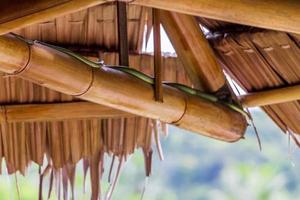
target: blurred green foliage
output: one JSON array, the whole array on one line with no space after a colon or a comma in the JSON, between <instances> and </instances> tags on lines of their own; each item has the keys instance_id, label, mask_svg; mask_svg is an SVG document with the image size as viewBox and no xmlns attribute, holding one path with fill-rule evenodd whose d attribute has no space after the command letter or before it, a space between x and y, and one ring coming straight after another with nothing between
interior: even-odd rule
<instances>
[{"instance_id":1,"label":"blurred green foliage","mask_svg":"<svg viewBox=\"0 0 300 200\"><path fill-rule=\"evenodd\" d=\"M214 140L172 127L169 131L169 136L162 141L165 157L165 161L159 161L157 154L155 153L153 164L153 172L148 181L143 200L237 200L283 200L298 199L300 193L298 168L300 164L300 152L292 141L289 148L287 136L280 131L263 112L256 109L253 111L255 123L258 129L261 139L263 149L260 153L252 127L248 128L245 140L234 143L226 143ZM141 152L137 151L135 155L131 156L123 169L120 180L113 195L113 199L132 200L139 200L145 183L143 158ZM17 179L20 186L20 193L21 199L27 200L38 199L38 186L37 165L28 170L26 178L17 174ZM2 175L0 179L0 199L18 199L15 176ZM83 176L81 164L78 165L76 180L76 199L90 199L89 178L86 183L86 192L83 194ZM102 191L106 191L108 187L107 180L107 172L112 158L105 156L106 172L102 180ZM46 179L44 191L45 198L48 188ZM58 199L54 192L51 199Z\"/></svg>"}]
</instances>

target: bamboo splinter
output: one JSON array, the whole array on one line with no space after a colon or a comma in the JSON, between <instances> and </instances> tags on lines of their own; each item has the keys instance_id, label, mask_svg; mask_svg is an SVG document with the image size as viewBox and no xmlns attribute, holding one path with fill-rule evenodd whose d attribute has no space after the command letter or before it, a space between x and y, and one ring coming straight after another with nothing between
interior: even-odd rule
<instances>
[{"instance_id":1,"label":"bamboo splinter","mask_svg":"<svg viewBox=\"0 0 300 200\"><path fill-rule=\"evenodd\" d=\"M0 70L6 73L18 76L49 88L93 102L134 114L150 118L157 119L170 124L174 124L180 127L217 139L232 142L237 140L243 137L247 125L246 120L243 115L221 104L210 102L204 99L193 96L166 85L163 86L164 94L164 102L160 103L153 100L153 89L151 85L128 74L109 68L103 67L98 69L94 69L82 62L68 55L56 50L40 44L36 44L30 45L12 36L0 36Z\"/></svg>"}]
</instances>

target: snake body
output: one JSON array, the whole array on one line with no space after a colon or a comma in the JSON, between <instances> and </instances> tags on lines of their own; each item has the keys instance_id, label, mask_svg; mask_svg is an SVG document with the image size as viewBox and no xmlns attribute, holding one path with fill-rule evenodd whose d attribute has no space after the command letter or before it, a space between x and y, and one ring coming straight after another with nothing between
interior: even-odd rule
<instances>
[{"instance_id":1,"label":"snake body","mask_svg":"<svg viewBox=\"0 0 300 200\"><path fill-rule=\"evenodd\" d=\"M163 84L170 86L189 94L201 97L205 99L213 102L217 102L218 100L218 98L210 94L204 93L200 91L179 83L167 82L163 82ZM124 72L131 75L148 83L149 84L153 85L154 83L154 79L151 77L147 75L142 73L139 71L135 69L126 67L118 66L108 66L111 68L116 69L120 71Z\"/></svg>"},{"instance_id":2,"label":"snake body","mask_svg":"<svg viewBox=\"0 0 300 200\"><path fill-rule=\"evenodd\" d=\"M240 113L246 117L248 120L249 118L248 113L243 110L240 106L235 104L219 100L218 97L215 96L211 94L205 93L203 92L182 84L178 83L164 82L163 84L173 87L188 94L196 96L214 103L218 102L235 111ZM53 45L39 41L35 40L29 40L15 34L12 34L16 37L24 41L30 45L37 44L35 43L40 44L56 50L63 53L68 55L94 68L100 68L105 65L103 65L99 63L94 62L88 59L65 48ZM125 73L133 76L149 84L153 85L155 80L151 77L135 69L127 67L117 66L106 66L108 65L104 66L112 69L121 71Z\"/></svg>"}]
</instances>

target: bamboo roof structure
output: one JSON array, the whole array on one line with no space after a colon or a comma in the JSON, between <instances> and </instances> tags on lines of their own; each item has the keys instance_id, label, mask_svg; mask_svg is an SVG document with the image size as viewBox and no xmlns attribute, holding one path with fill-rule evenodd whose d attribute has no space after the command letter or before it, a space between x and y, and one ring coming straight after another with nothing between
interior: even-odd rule
<instances>
[{"instance_id":1,"label":"bamboo roof structure","mask_svg":"<svg viewBox=\"0 0 300 200\"><path fill-rule=\"evenodd\" d=\"M0 9L7 7L0 15L0 159L5 161L9 175L18 171L23 175L32 161L42 166L45 161L49 164L40 174L40 194L39 199L43 199L42 182L46 174L65 173L68 180L73 184L77 162L83 160L85 172L90 167L92 199L101 199L100 180L103 169L103 157L105 153L118 158L120 165L138 148L143 149L145 160L145 175L150 176L153 144L157 145L158 153L162 156L159 140L160 134L166 132L168 123L212 138L234 143L243 137L248 124L249 116L242 108L261 107L284 132L300 133L300 107L299 103L300 61L300 17L299 13L300 3L292 0L284 1L266 1L266 3L243 3L239 1L214 1L179 0L173 1L145 0L126 1L119 3L127 6L127 39L121 42L129 45L121 50L119 22L116 2L101 0L79 0L61 1L45 0L40 2L28 0L18 4L7 1L0 2ZM112 67L93 68L83 61L45 44L50 44L65 48L92 61L102 61L107 65L121 65L119 57L129 54L129 67L154 78L155 86L124 72ZM159 30L159 23L159 19L178 55L161 54L157 43L160 34L154 33L156 42L154 55L142 52L143 44L148 43L153 26L155 31ZM235 95L226 77L225 73L239 85L247 93L243 95ZM290 15L279 14L274 17L274 10L282 9ZM119 175L115 179L106 198L109 199ZM191 93L178 89L179 84L187 90ZM159 101L154 97L157 92L160 96ZM227 4L231 4L230 15ZM243 11L243 17L237 17ZM274 21L270 21L272 15Z\"/></svg>"},{"instance_id":2,"label":"bamboo roof structure","mask_svg":"<svg viewBox=\"0 0 300 200\"><path fill-rule=\"evenodd\" d=\"M220 59L234 78L247 92L257 92L264 91L273 89L286 89L286 87L296 88L299 83L299 66L300 62L299 39L298 35L281 32L278 32L266 30L258 30L251 32L242 32L238 34L227 34L226 37L211 40ZM299 98L293 98L284 102L264 104L263 109L280 127L284 132L291 130L296 133L300 132L299 121ZM276 94L282 97L280 99L291 97L292 96L279 90ZM261 102L277 98L271 97L267 98ZM296 90L293 94L299 94Z\"/></svg>"}]
</instances>

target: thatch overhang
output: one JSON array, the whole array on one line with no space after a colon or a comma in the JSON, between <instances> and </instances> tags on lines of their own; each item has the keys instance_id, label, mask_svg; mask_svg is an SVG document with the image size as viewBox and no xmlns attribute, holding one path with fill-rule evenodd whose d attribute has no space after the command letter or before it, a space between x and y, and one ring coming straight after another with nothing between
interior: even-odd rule
<instances>
[{"instance_id":1,"label":"thatch overhang","mask_svg":"<svg viewBox=\"0 0 300 200\"><path fill-rule=\"evenodd\" d=\"M251 30L243 28L248 31L242 31L238 33L228 32L215 38L211 38L212 43L221 63L225 65L227 71L240 85L247 93L257 93L261 91L268 91L288 87L295 88L293 101L269 105L262 107L268 114L280 127L285 133L289 130L299 134L299 104L297 96L297 88L299 84L300 71L299 70L300 59L299 36L295 34L265 30ZM279 89L278 97L289 94L281 93Z\"/></svg>"},{"instance_id":2,"label":"thatch overhang","mask_svg":"<svg viewBox=\"0 0 300 200\"><path fill-rule=\"evenodd\" d=\"M133 116L125 118L121 116L119 112L118 117L102 119L98 117L75 119L70 116L69 119L45 121L16 122L9 123L7 127L4 122L1 129L2 149L1 156L5 157L9 168L9 172L12 173L19 169L24 174L27 165L32 161L42 165L44 154L48 148L53 149L50 152L54 167L59 168L70 162L75 165L81 158L90 156L95 151L102 149L109 153L120 154L130 154L134 152L135 147L140 146L150 148L150 141L146 139L150 132L151 121L145 118ZM20 105L25 104L39 104L52 103L53 105L61 103L79 102L79 99L46 88L22 79L15 77L8 77L3 74L1 76L1 105L7 105L8 108L11 104ZM164 73L164 80L184 83L188 83L188 79L185 75L180 62L177 58L171 57L166 57L163 59ZM133 55L129 57L131 66L146 72L147 68L137 68L140 66L153 66L153 57L150 55ZM134 134L136 139L132 141L132 145L126 147L121 144L113 144L110 142L117 142L111 138L112 136L119 137L120 134L128 137L129 141ZM99 57L111 62L116 62L118 58L116 53L100 53ZM95 150L91 150L92 146L90 135L99 138L99 142L94 145ZM11 135L20 136L20 141ZM123 133L118 133L121 129ZM69 144L64 144L67 140ZM64 110L60 111L63 115ZM94 142L98 140L94 138Z\"/></svg>"}]
</instances>

